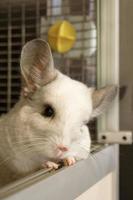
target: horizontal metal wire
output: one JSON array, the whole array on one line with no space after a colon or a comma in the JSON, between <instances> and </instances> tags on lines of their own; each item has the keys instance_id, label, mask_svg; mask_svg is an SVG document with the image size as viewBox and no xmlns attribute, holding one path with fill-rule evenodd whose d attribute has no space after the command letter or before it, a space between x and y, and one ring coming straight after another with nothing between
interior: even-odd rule
<instances>
[{"instance_id":1,"label":"horizontal metal wire","mask_svg":"<svg viewBox=\"0 0 133 200\"><path fill-rule=\"evenodd\" d=\"M12 83L12 87L16 87L20 88L20 83L18 83L18 81L14 83ZM7 81L6 83L2 82L0 84L0 88L5 87L7 87Z\"/></svg>"},{"instance_id":2,"label":"horizontal metal wire","mask_svg":"<svg viewBox=\"0 0 133 200\"><path fill-rule=\"evenodd\" d=\"M7 95L7 93L4 89L4 91L0 91L0 95ZM14 91L12 95L19 95L19 91Z\"/></svg>"},{"instance_id":3,"label":"horizontal metal wire","mask_svg":"<svg viewBox=\"0 0 133 200\"><path fill-rule=\"evenodd\" d=\"M0 102L1 104L5 103L5 104L7 103L7 100L5 99L0 98ZM13 99L12 97L12 103L16 103L16 98ZM0 107L1 108L1 107ZM1 109L0 109L1 110Z\"/></svg>"},{"instance_id":4,"label":"horizontal metal wire","mask_svg":"<svg viewBox=\"0 0 133 200\"><path fill-rule=\"evenodd\" d=\"M18 33L16 34L17 33L14 34L10 37L8 38L17 38L15 39L20 38L22 37L22 36L21 32L19 35ZM35 37L35 33L27 33L26 36L26 38L31 37ZM9 37L8 36L4 34L1 34L0 32L0 39L4 39Z\"/></svg>"}]
</instances>

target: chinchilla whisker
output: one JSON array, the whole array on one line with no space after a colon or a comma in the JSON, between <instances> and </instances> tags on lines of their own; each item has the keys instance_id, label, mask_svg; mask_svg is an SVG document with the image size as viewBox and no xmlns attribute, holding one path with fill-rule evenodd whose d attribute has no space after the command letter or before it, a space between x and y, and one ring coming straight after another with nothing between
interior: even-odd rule
<instances>
[{"instance_id":1,"label":"chinchilla whisker","mask_svg":"<svg viewBox=\"0 0 133 200\"><path fill-rule=\"evenodd\" d=\"M0 162L0 166L1 166L7 162L11 159L11 156L8 157Z\"/></svg>"},{"instance_id":2,"label":"chinchilla whisker","mask_svg":"<svg viewBox=\"0 0 133 200\"><path fill-rule=\"evenodd\" d=\"M18 150L22 152L23 148L25 151L25 149L29 149L38 145L41 145L41 143L33 142L35 143L25 144L20 143L23 145L14 147L14 150L17 151ZM42 143L43 145L45 144L43 143ZM16 154L18 153L16 152L15 152ZM19 143L18 142L18 144L19 144Z\"/></svg>"},{"instance_id":3,"label":"chinchilla whisker","mask_svg":"<svg viewBox=\"0 0 133 200\"><path fill-rule=\"evenodd\" d=\"M61 138L57 138L59 137L55 135L55 136L50 138L50 141L54 143L58 143L56 144L62 143L61 140Z\"/></svg>"},{"instance_id":4,"label":"chinchilla whisker","mask_svg":"<svg viewBox=\"0 0 133 200\"><path fill-rule=\"evenodd\" d=\"M47 140L43 138L44 139L36 139L32 140L34 139L27 141L28 140L23 140L11 143L14 145L18 144L22 144L27 143L27 144L32 142L36 142L40 141L43 142L41 141L46 142ZM38 140L39 141L37 141L37 140Z\"/></svg>"},{"instance_id":5,"label":"chinchilla whisker","mask_svg":"<svg viewBox=\"0 0 133 200\"><path fill-rule=\"evenodd\" d=\"M30 146L30 148L25 148L25 149L20 151L19 154L17 151L16 155L18 155L24 153L37 152L38 152L38 153L43 151L44 150L43 145L45 144L38 144L40 145L39 148L40 149L38 149L31 148L35 146ZM42 149L41 147L42 145Z\"/></svg>"},{"instance_id":6,"label":"chinchilla whisker","mask_svg":"<svg viewBox=\"0 0 133 200\"><path fill-rule=\"evenodd\" d=\"M56 140L55 137L51 137L50 140L51 142L55 143Z\"/></svg>"},{"instance_id":7,"label":"chinchilla whisker","mask_svg":"<svg viewBox=\"0 0 133 200\"><path fill-rule=\"evenodd\" d=\"M24 150L20 150L20 151L16 153L16 156L21 155L23 153L36 152L34 151L39 152L40 152L44 149L42 147L42 150L38 150L37 148L37 150L30 148L31 149L27 148L29 149L25 148ZM14 156L10 156L0 162L0 166L6 163L12 159L13 159ZM40 143L39 145L41 145ZM30 145L30 147L31 147L31 146Z\"/></svg>"},{"instance_id":8,"label":"chinchilla whisker","mask_svg":"<svg viewBox=\"0 0 133 200\"><path fill-rule=\"evenodd\" d=\"M96 159L95 155L90 153L89 156L91 159L96 160Z\"/></svg>"}]
</instances>

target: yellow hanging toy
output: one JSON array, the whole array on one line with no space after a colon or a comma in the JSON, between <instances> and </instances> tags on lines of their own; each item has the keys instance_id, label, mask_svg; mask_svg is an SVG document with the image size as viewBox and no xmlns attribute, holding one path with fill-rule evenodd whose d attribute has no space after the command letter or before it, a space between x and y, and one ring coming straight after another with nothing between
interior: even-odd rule
<instances>
[{"instance_id":1,"label":"yellow hanging toy","mask_svg":"<svg viewBox=\"0 0 133 200\"><path fill-rule=\"evenodd\" d=\"M73 46L76 39L76 32L72 24L65 20L61 21L56 22L49 30L48 33L48 41L52 49L60 53L64 53L70 50Z\"/></svg>"}]
</instances>

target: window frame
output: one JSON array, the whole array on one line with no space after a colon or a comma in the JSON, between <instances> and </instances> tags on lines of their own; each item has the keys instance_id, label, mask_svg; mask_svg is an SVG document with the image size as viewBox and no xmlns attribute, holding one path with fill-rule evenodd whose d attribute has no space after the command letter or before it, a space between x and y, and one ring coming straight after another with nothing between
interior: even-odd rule
<instances>
[{"instance_id":1,"label":"window frame","mask_svg":"<svg viewBox=\"0 0 133 200\"><path fill-rule=\"evenodd\" d=\"M100 87L104 86L108 84L114 84L119 85L119 4L120 4L119 0L97 0L98 5L100 12L98 15L100 16L100 20L98 23L101 27L97 29L101 32L97 34L100 36L100 37L98 45L98 60L97 79L98 87ZM118 95L110 109L98 119L98 137L100 137L100 133L101 133L108 130L112 131L119 132L119 100ZM114 154L112 155L115 161L115 168L113 172L113 196L113 200L118 200L119 198L119 145L113 145L114 147Z\"/></svg>"}]
</instances>

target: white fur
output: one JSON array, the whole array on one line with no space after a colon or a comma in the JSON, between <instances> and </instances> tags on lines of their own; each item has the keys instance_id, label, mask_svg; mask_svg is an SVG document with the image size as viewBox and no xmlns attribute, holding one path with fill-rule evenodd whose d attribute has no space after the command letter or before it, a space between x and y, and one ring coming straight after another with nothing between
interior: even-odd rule
<instances>
[{"instance_id":1,"label":"white fur","mask_svg":"<svg viewBox=\"0 0 133 200\"><path fill-rule=\"evenodd\" d=\"M0 182L6 179L5 178L8 171L3 172L7 167L12 174L25 175L36 170L44 163L48 160L47 166L52 166L57 167L58 161L69 158L67 163L71 164L78 160L87 158L90 151L90 145L91 143L89 131L86 125L88 123L92 116L96 116L102 113L116 95L116 86L108 87L101 90L95 91L91 88L89 88L82 83L74 80L62 74L54 68L50 49L47 43L39 39L37 39L27 43L23 49L21 57L21 71L23 82L21 96L20 100L11 111L0 119ZM46 104L50 104L54 108L55 112L54 117L47 117L42 115L42 111L44 110ZM59 146L63 146L66 150L61 150Z\"/></svg>"},{"instance_id":2,"label":"white fur","mask_svg":"<svg viewBox=\"0 0 133 200\"><path fill-rule=\"evenodd\" d=\"M23 96L13 109L5 116L1 118L0 125L0 138L3 145L0 148L0 155L4 161L5 158L10 159L6 162L7 166L9 164L13 171L16 170L20 173L26 173L36 169L41 163L47 159L58 160L56 149L57 145L61 143L62 144L69 147L69 151L65 153L62 157L63 158L68 155L75 156L77 160L80 159L86 158L89 152L90 148L90 137L88 132L88 128L85 128L85 124L89 121L92 111L92 102L91 97L92 93L92 89L88 89L85 85L77 81L73 80L66 76L58 72L57 78L52 82L41 88L33 95L32 100L24 99ZM54 106L56 110L56 114L54 119L44 118L40 113L43 105L47 104L48 103ZM26 152L28 145L33 145L31 152Z\"/></svg>"}]
</instances>

